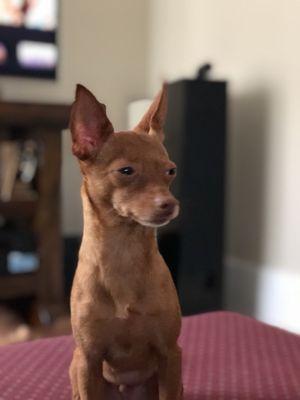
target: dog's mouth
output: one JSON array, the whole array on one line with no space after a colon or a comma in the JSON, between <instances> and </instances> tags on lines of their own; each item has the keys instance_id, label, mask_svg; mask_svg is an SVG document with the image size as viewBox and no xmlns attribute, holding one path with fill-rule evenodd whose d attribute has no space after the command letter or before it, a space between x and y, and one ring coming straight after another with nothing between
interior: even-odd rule
<instances>
[{"instance_id":1,"label":"dog's mouth","mask_svg":"<svg viewBox=\"0 0 300 400\"><path fill-rule=\"evenodd\" d=\"M156 228L161 227L168 224L171 220L172 219L150 220L136 219L137 222L144 226Z\"/></svg>"},{"instance_id":2,"label":"dog's mouth","mask_svg":"<svg viewBox=\"0 0 300 400\"><path fill-rule=\"evenodd\" d=\"M175 209L170 212L161 213L153 217L148 219L135 217L136 222L137 222L144 226L147 226L156 228L161 227L168 224L172 219L176 218L179 212L179 208L178 205Z\"/></svg>"}]
</instances>

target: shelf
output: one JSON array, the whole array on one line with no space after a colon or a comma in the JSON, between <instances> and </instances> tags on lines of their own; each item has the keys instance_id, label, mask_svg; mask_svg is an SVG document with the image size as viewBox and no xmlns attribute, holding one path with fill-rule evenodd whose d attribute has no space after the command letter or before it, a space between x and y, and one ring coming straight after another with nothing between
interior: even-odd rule
<instances>
[{"instance_id":1,"label":"shelf","mask_svg":"<svg viewBox=\"0 0 300 400\"><path fill-rule=\"evenodd\" d=\"M24 103L0 102L0 126L10 127L13 126L19 126L30 129L44 127L61 130L68 127L70 111L70 105L46 104Z\"/></svg>"},{"instance_id":2,"label":"shelf","mask_svg":"<svg viewBox=\"0 0 300 400\"><path fill-rule=\"evenodd\" d=\"M38 246L37 251L39 258L39 269L35 274L0 276L0 296L2 300L34 295L37 301L37 305L51 309L55 307L63 307L64 294L63 289L63 262L60 223L61 151L61 131L68 126L70 107L57 104L27 104L0 102L0 126L3 138L14 139L22 141L30 138L38 142L38 169L32 189L36 194L27 192L26 188L14 188L11 201L7 202L0 201L0 215L3 226L1 233L5 237L5 224L10 230L9 234L13 235L12 229L28 231L31 235L33 233Z\"/></svg>"},{"instance_id":3,"label":"shelf","mask_svg":"<svg viewBox=\"0 0 300 400\"><path fill-rule=\"evenodd\" d=\"M5 217L23 217L28 218L34 216L35 213L37 208L38 201L36 200L23 200L25 201L20 200L20 201L16 200L16 201L0 202L0 215L4 216Z\"/></svg>"},{"instance_id":4,"label":"shelf","mask_svg":"<svg viewBox=\"0 0 300 400\"><path fill-rule=\"evenodd\" d=\"M23 297L30 296L36 294L37 280L37 276L34 272L30 274L19 274L4 276L0 276L0 299L3 300L11 299L19 297Z\"/></svg>"}]
</instances>

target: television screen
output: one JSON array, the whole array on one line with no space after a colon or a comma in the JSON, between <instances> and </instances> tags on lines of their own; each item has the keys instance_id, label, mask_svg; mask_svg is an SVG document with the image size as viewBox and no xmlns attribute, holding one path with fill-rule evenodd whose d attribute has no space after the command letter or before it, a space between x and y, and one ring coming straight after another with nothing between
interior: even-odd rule
<instances>
[{"instance_id":1,"label":"television screen","mask_svg":"<svg viewBox=\"0 0 300 400\"><path fill-rule=\"evenodd\" d=\"M44 78L55 78L58 58L58 51L56 41L56 34L58 22L58 0L0 0L0 74L10 75L29 76Z\"/></svg>"}]
</instances>

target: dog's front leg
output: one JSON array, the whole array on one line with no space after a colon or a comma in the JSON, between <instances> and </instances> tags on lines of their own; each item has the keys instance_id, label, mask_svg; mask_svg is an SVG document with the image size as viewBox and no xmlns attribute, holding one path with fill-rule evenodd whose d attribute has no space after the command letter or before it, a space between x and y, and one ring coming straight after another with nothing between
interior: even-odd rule
<instances>
[{"instance_id":1,"label":"dog's front leg","mask_svg":"<svg viewBox=\"0 0 300 400\"><path fill-rule=\"evenodd\" d=\"M159 400L182 400L183 392L181 377L181 349L177 346L170 350L167 355L161 357L159 365L158 376L159 396Z\"/></svg>"},{"instance_id":2,"label":"dog's front leg","mask_svg":"<svg viewBox=\"0 0 300 400\"><path fill-rule=\"evenodd\" d=\"M77 348L75 351L70 371L72 383L73 395L73 400L106 400L105 393L105 382L101 372L102 360L100 356L84 351L83 349Z\"/></svg>"},{"instance_id":3,"label":"dog's front leg","mask_svg":"<svg viewBox=\"0 0 300 400\"><path fill-rule=\"evenodd\" d=\"M73 356L71 364L69 370L69 374L71 383L72 391L72 399L75 400L80 400L80 398L78 386L77 367L78 367L79 359L80 356L77 348L76 348L73 353Z\"/></svg>"}]
</instances>

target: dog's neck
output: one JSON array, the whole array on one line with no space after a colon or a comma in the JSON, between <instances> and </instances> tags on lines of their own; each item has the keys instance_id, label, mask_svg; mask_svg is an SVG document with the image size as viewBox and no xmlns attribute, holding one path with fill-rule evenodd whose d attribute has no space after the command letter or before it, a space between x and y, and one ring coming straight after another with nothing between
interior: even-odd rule
<instances>
[{"instance_id":1,"label":"dog's neck","mask_svg":"<svg viewBox=\"0 0 300 400\"><path fill-rule=\"evenodd\" d=\"M119 217L113 209L105 204L95 204L89 194L84 184L81 191L83 206L84 228L82 242L82 254L89 257L91 262L100 266L104 273L107 269L112 273L115 268L120 273L130 270L131 273L139 272L143 269L149 269L158 253L156 234L156 230L150 227L146 227L139 224L126 218Z\"/></svg>"}]
</instances>

